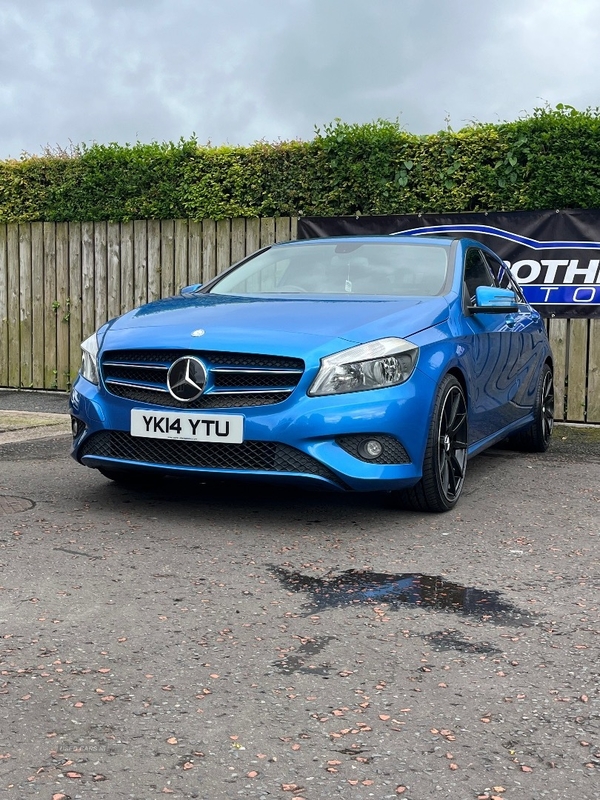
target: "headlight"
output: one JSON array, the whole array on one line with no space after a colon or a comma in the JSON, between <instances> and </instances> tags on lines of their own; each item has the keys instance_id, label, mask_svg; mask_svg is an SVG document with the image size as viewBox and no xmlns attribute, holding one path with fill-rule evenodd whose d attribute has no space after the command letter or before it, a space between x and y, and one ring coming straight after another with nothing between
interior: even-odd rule
<instances>
[{"instance_id":1,"label":"headlight","mask_svg":"<svg viewBox=\"0 0 600 800\"><path fill-rule=\"evenodd\" d=\"M358 346L321 359L321 367L308 393L311 396L337 394L383 388L400 384L408 380L414 369L418 358L418 347L402 339L390 337Z\"/></svg>"},{"instance_id":2,"label":"headlight","mask_svg":"<svg viewBox=\"0 0 600 800\"><path fill-rule=\"evenodd\" d=\"M80 374L89 381L97 385L99 381L98 375L97 356L99 348L97 333L94 333L81 344L82 354L82 362Z\"/></svg>"}]
</instances>

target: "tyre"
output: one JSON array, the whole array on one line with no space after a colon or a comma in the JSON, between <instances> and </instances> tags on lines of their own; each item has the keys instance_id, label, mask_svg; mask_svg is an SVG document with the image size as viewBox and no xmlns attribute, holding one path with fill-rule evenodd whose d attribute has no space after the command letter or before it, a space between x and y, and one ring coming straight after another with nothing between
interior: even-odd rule
<instances>
[{"instance_id":1,"label":"tyre","mask_svg":"<svg viewBox=\"0 0 600 800\"><path fill-rule=\"evenodd\" d=\"M511 436L508 441L509 445L515 449L527 452L545 452L549 446L554 423L554 398L553 375L548 364L544 364L539 379L534 407L534 420L531 425Z\"/></svg>"},{"instance_id":2,"label":"tyre","mask_svg":"<svg viewBox=\"0 0 600 800\"><path fill-rule=\"evenodd\" d=\"M453 375L446 375L440 384L434 406L433 415L424 458L422 479L414 486L408 489L391 492L394 505L421 511L444 512L454 508L459 498L464 484L467 462L467 405L464 391L461 385Z\"/></svg>"}]
</instances>

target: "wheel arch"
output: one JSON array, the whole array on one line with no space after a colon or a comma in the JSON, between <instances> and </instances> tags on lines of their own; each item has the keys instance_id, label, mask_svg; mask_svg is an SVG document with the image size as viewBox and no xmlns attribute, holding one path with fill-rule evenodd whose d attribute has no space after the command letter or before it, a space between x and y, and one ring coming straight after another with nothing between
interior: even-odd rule
<instances>
[{"instance_id":1,"label":"wheel arch","mask_svg":"<svg viewBox=\"0 0 600 800\"><path fill-rule=\"evenodd\" d=\"M469 395L467 386L467 382L464 374L461 369L457 366L452 366L445 374L443 377L448 374L453 375L457 379L460 384L464 394L466 403L468 409L469 405Z\"/></svg>"}]
</instances>

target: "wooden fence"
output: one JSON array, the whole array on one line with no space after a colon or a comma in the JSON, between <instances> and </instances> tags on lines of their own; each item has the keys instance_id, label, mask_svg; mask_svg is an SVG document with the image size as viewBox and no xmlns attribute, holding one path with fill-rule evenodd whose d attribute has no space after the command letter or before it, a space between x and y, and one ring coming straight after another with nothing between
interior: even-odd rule
<instances>
[{"instance_id":1,"label":"wooden fence","mask_svg":"<svg viewBox=\"0 0 600 800\"><path fill-rule=\"evenodd\" d=\"M80 343L105 321L143 303L176 293L185 285L208 280L245 255L269 243L296 238L296 220L289 218L191 222L186 220L119 223L41 223L0 225L0 386L32 388L67 389L78 371L81 357Z\"/></svg>"},{"instance_id":2,"label":"wooden fence","mask_svg":"<svg viewBox=\"0 0 600 800\"><path fill-rule=\"evenodd\" d=\"M105 321L145 302L174 294L186 284L206 281L245 255L269 243L297 238L295 218L241 219L196 222L181 220L116 223L41 223L0 225L0 387L68 389L80 365L80 342ZM548 327L555 358L556 419L600 424L600 320L550 320Z\"/></svg>"}]
</instances>

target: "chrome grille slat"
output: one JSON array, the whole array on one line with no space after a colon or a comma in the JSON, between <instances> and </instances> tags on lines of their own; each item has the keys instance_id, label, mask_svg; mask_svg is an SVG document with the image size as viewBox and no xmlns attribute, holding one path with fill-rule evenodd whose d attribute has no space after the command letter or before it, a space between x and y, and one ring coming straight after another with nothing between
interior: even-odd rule
<instances>
[{"instance_id":1,"label":"chrome grille slat","mask_svg":"<svg viewBox=\"0 0 600 800\"><path fill-rule=\"evenodd\" d=\"M230 373L254 375L259 374L269 375L270 374L280 374L301 375L303 370L287 369L261 369L257 368L253 369L248 369L226 368L221 367L212 369L212 373Z\"/></svg>"},{"instance_id":2,"label":"chrome grille slat","mask_svg":"<svg viewBox=\"0 0 600 800\"><path fill-rule=\"evenodd\" d=\"M109 361L104 361L104 367L122 367L139 368L141 365L134 363L121 362ZM143 367L144 369L167 370L168 367L161 365L144 364Z\"/></svg>"},{"instance_id":3,"label":"chrome grille slat","mask_svg":"<svg viewBox=\"0 0 600 800\"><path fill-rule=\"evenodd\" d=\"M199 351L181 348L183 349L157 350L158 349L108 351L103 359L120 363L144 363L169 365L178 358L185 355L190 355L198 357L209 362L212 367L261 367L288 368L304 370L303 360L295 358L258 354L212 351Z\"/></svg>"},{"instance_id":4,"label":"chrome grille slat","mask_svg":"<svg viewBox=\"0 0 600 800\"><path fill-rule=\"evenodd\" d=\"M143 388L147 390L152 391L160 392L168 394L168 389L160 387L155 385L135 383L126 381L121 381L113 379L106 379L106 385L127 387L136 388Z\"/></svg>"},{"instance_id":5,"label":"chrome grille slat","mask_svg":"<svg viewBox=\"0 0 600 800\"><path fill-rule=\"evenodd\" d=\"M288 388L282 389L269 388L268 390L262 389L245 389L231 390L215 389L210 395L233 395L250 394L248 395L257 394L257 395L264 394L266 390L271 394L284 394L289 395L292 390Z\"/></svg>"}]
</instances>

